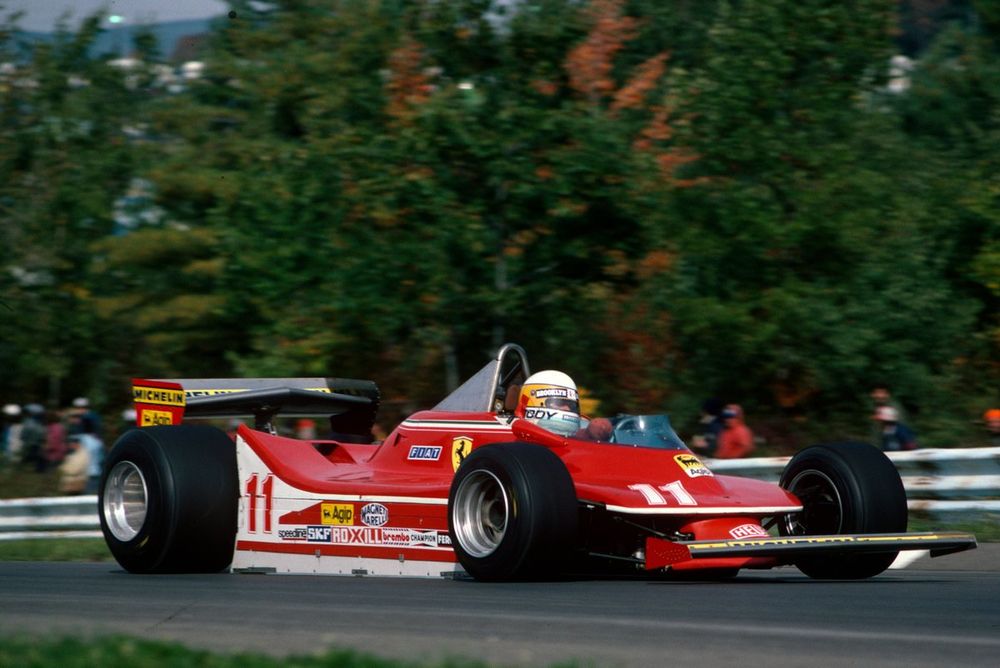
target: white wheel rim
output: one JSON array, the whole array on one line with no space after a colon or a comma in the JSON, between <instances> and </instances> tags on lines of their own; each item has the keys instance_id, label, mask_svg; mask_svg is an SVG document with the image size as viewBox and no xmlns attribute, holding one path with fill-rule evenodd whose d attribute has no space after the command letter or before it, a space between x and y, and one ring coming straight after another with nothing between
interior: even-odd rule
<instances>
[{"instance_id":1,"label":"white wheel rim","mask_svg":"<svg viewBox=\"0 0 1000 668\"><path fill-rule=\"evenodd\" d=\"M148 504L148 492L144 477L138 466L129 461L120 461L112 469L106 479L103 500L103 513L109 530L116 539L123 542L129 541L137 536L146 519Z\"/></svg>"},{"instance_id":2,"label":"white wheel rim","mask_svg":"<svg viewBox=\"0 0 1000 668\"><path fill-rule=\"evenodd\" d=\"M456 491L453 512L453 526L456 539L464 551L472 557L481 558L491 555L501 544L505 535L510 511L509 500L503 485L495 475L488 471L480 469L472 472L463 479Z\"/></svg>"}]
</instances>

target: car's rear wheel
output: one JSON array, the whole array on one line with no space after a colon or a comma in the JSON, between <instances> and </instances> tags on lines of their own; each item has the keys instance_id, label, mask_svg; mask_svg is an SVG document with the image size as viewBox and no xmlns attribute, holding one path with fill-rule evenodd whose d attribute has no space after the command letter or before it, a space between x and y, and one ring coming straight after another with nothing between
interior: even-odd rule
<instances>
[{"instance_id":1,"label":"car's rear wheel","mask_svg":"<svg viewBox=\"0 0 1000 668\"><path fill-rule=\"evenodd\" d=\"M893 464L880 450L863 443L839 443L808 447L796 454L785 468L779 484L802 501L803 511L785 517L778 527L782 535L819 535L892 533L905 531L907 524L907 508L905 492L898 472ZM810 556L796 561L795 565L804 573L814 578L829 579L857 579L871 577L885 571L898 555L897 550L871 554Z\"/></svg>"},{"instance_id":2,"label":"car's rear wheel","mask_svg":"<svg viewBox=\"0 0 1000 668\"><path fill-rule=\"evenodd\" d=\"M231 564L235 541L238 492L234 443L222 432L207 426L179 425L151 427L129 431L118 440L107 458L99 492L99 512L102 531L112 554L123 568L134 573L178 572L217 572Z\"/></svg>"},{"instance_id":3,"label":"car's rear wheel","mask_svg":"<svg viewBox=\"0 0 1000 668\"><path fill-rule=\"evenodd\" d=\"M577 539L577 500L572 480L563 462L551 451L541 446L524 443L504 443L486 446L473 451L465 460L454 478L449 496L448 514L451 539L459 561L468 573L479 580L507 580L551 577L566 569L575 550Z\"/></svg>"}]
</instances>

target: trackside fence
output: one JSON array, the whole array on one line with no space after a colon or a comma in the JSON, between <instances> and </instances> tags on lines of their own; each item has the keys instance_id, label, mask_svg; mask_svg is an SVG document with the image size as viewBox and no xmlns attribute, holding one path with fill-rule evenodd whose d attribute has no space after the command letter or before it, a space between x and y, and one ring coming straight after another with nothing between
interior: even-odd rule
<instances>
[{"instance_id":1,"label":"trackside fence","mask_svg":"<svg viewBox=\"0 0 1000 668\"><path fill-rule=\"evenodd\" d=\"M900 472L907 493L909 509L915 514L930 516L944 515L957 519L961 516L1000 512L1000 447L965 449L926 449L888 454ZM30 538L78 538L101 537L96 495L0 500L0 541ZM739 476L777 482L790 457L770 457L729 460L708 460L709 467L718 474Z\"/></svg>"},{"instance_id":2,"label":"trackside fence","mask_svg":"<svg viewBox=\"0 0 1000 668\"><path fill-rule=\"evenodd\" d=\"M102 536L98 515L96 494L82 496L52 497L0 500L0 541L34 538L89 538Z\"/></svg>"},{"instance_id":3,"label":"trackside fence","mask_svg":"<svg viewBox=\"0 0 1000 668\"><path fill-rule=\"evenodd\" d=\"M899 471L907 494L909 510L916 515L933 516L946 515L953 518L955 513L977 515L984 513L1000 512L1000 447L962 449L924 449L912 451L887 453ZM771 457L730 460L708 460L709 469L719 474L733 475L777 482L790 457Z\"/></svg>"}]
</instances>

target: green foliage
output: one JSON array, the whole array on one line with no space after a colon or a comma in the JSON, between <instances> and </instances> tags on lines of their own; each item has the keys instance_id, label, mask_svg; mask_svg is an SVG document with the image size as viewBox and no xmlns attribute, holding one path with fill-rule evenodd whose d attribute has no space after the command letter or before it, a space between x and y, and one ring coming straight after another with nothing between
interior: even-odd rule
<instances>
[{"instance_id":1,"label":"green foliage","mask_svg":"<svg viewBox=\"0 0 1000 668\"><path fill-rule=\"evenodd\" d=\"M102 380L99 365L94 364L102 349L95 335L95 316L87 306L86 260L91 243L107 236L112 230L111 209L115 194L122 191L136 165L135 150L125 142L123 127L134 119L139 100L126 89L122 74L105 63L91 59L86 52L99 31L96 17L86 20L75 34L61 29L51 43L37 43L27 48L26 60L17 57L14 26L5 25L0 50L9 57L0 85L0 219L0 243L6 251L0 259L0 286L5 314L0 320L0 363L5 369L5 395L58 400L63 392L83 392Z\"/></svg>"},{"instance_id":2,"label":"green foliage","mask_svg":"<svg viewBox=\"0 0 1000 668\"><path fill-rule=\"evenodd\" d=\"M108 407L123 401L129 376L328 375L374 377L399 411L433 403L505 340L525 344L536 368L563 367L594 392L605 410L673 410L682 425L704 397L716 395L746 404L751 423L788 425L806 435L832 423L860 436L868 432L865 399L871 382L887 381L906 405L925 446L970 440L969 421L997 399L998 203L997 104L1000 69L995 2L960 3L933 18L934 31L951 16L961 19L924 49L904 93L885 90L895 16L890 2L815 0L679 2L546 0L534 3L328 0L231 0L234 15L214 25L204 75L178 94L158 90L150 67L126 73L86 54L99 25L93 20L21 53L11 24L0 30L0 59L19 64L0 76L0 243L14 251L0 258L0 363L10 370L0 382L4 401L89 395ZM138 201L141 211L123 226L122 201ZM149 62L158 55L146 34L135 45ZM909 8L903 28L916 31L923 8Z\"/></svg>"}]
</instances>

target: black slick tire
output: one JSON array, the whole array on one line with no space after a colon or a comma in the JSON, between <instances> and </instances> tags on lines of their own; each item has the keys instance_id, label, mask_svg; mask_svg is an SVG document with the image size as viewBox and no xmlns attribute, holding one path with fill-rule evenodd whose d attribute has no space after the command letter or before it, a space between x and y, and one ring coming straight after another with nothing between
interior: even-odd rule
<instances>
[{"instance_id":1,"label":"black slick tire","mask_svg":"<svg viewBox=\"0 0 1000 668\"><path fill-rule=\"evenodd\" d=\"M803 511L785 518L778 526L783 535L817 535L895 533L906 531L908 515L905 491L899 474L892 462L879 449L864 443L835 443L808 447L795 455L786 466L779 482L780 486L796 495L803 504ZM870 554L839 554L807 557L796 561L795 565L805 574L817 579L859 579L871 577L885 571L898 555L897 550Z\"/></svg>"},{"instance_id":2,"label":"black slick tire","mask_svg":"<svg viewBox=\"0 0 1000 668\"><path fill-rule=\"evenodd\" d=\"M563 462L550 449L537 445L517 442L488 445L475 450L463 462L451 485L448 507L449 533L459 561L468 573L478 580L492 581L554 578L566 570L575 554L578 528L577 498L572 480Z\"/></svg>"},{"instance_id":3,"label":"black slick tire","mask_svg":"<svg viewBox=\"0 0 1000 668\"><path fill-rule=\"evenodd\" d=\"M235 446L225 433L212 427L197 425L152 426L133 430L120 437L106 459L99 492L99 514L102 531L111 553L122 567L133 573L218 572L228 567L233 558L237 518L238 491Z\"/></svg>"}]
</instances>

